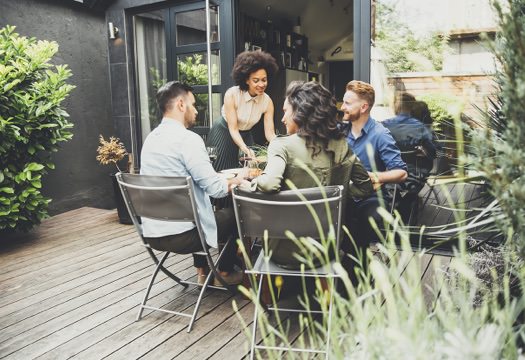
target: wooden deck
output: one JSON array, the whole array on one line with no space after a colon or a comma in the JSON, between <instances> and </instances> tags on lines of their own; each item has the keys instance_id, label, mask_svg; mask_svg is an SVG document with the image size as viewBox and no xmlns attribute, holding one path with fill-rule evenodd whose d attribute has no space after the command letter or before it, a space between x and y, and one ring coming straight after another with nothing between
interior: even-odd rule
<instances>
[{"instance_id":1,"label":"wooden deck","mask_svg":"<svg viewBox=\"0 0 525 360\"><path fill-rule=\"evenodd\" d=\"M0 242L0 358L13 359L136 359L243 359L248 352L248 341L238 316L249 326L253 315L253 306L239 295L233 298L225 292L212 290L207 293L200 310L198 319L191 333L186 333L187 319L157 312L146 311L143 319L136 322L137 307L152 270L152 261L141 246L133 226L118 224L115 211L88 208L81 208L46 219L34 232ZM161 273L152 291L151 305L168 307L179 311L192 305L197 295L196 291L183 291ZM451 257L434 254L423 254L423 283L430 283L436 263L445 270L451 261ZM194 277L191 256L170 256L169 266L183 271L186 278ZM432 224L439 218L446 224L450 216L435 210L425 215L427 220L433 215ZM239 303L239 313L235 314L231 304L234 299ZM429 290L428 298L431 303L433 295Z\"/></svg>"}]
</instances>

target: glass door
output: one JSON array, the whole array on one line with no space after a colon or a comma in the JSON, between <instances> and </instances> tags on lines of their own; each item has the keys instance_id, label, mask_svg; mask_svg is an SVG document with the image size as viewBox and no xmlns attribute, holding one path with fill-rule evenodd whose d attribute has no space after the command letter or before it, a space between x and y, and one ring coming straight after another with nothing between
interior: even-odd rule
<instances>
[{"instance_id":1,"label":"glass door","mask_svg":"<svg viewBox=\"0 0 525 360\"><path fill-rule=\"evenodd\" d=\"M196 125L192 130L205 137L210 129L213 119L219 119L223 95L227 88L231 86L231 80L229 74L233 65L233 43L232 39L233 29L230 0L210 1L209 16L210 26L209 39L207 39L205 1L181 5L170 8L170 38L171 50L168 65L168 74L169 78L187 83L193 87L196 100L196 105L198 112ZM210 58L208 60L207 44L209 40ZM209 102L210 98L209 84L211 84L211 108ZM208 71L208 63L211 67L211 72Z\"/></svg>"},{"instance_id":2,"label":"glass door","mask_svg":"<svg viewBox=\"0 0 525 360\"><path fill-rule=\"evenodd\" d=\"M214 119L219 119L224 93L232 84L230 74L234 59L233 20L232 0L210 0L209 13L210 35L207 40L206 17L206 0L179 4L170 7L142 12L133 16L135 55L136 90L139 119L136 123L140 146L151 130L157 126L161 118L156 107L155 94L159 87L167 81L176 80L185 82L194 88L198 113L196 126L191 129L205 138ZM208 62L208 47L209 40L210 58ZM208 73L208 63L212 66ZM209 100L211 92L211 106Z\"/></svg>"}]
</instances>

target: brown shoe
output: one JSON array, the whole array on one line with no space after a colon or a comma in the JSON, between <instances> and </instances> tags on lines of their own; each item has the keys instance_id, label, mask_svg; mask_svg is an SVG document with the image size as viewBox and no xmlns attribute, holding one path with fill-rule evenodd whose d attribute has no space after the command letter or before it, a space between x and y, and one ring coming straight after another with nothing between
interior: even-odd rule
<instances>
[{"instance_id":1,"label":"brown shoe","mask_svg":"<svg viewBox=\"0 0 525 360\"><path fill-rule=\"evenodd\" d=\"M203 286L208 275L206 274L197 274L197 281L198 285Z\"/></svg>"},{"instance_id":2,"label":"brown shoe","mask_svg":"<svg viewBox=\"0 0 525 360\"><path fill-rule=\"evenodd\" d=\"M241 283L243 279L244 275L244 273L243 272L239 272L233 271L235 272L228 273L228 275L223 275L221 276L224 281L229 285L237 285ZM214 278L213 286L223 286L221 282L216 278Z\"/></svg>"}]
</instances>

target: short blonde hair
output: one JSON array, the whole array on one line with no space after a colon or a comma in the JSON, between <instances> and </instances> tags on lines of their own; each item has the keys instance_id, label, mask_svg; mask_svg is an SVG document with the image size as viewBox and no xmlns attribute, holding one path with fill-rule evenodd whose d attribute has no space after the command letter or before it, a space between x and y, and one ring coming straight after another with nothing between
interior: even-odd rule
<instances>
[{"instance_id":1,"label":"short blonde hair","mask_svg":"<svg viewBox=\"0 0 525 360\"><path fill-rule=\"evenodd\" d=\"M347 84L346 89L347 91L351 91L358 95L359 98L366 101L370 109L374 105L375 99L375 92L373 87L368 83L362 81L356 80L352 80Z\"/></svg>"}]
</instances>

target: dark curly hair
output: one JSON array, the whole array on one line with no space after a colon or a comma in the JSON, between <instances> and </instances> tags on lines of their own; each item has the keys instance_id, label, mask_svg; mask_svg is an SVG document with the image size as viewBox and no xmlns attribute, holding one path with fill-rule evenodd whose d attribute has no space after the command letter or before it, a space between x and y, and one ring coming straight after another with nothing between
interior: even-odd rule
<instances>
[{"instance_id":1,"label":"dark curly hair","mask_svg":"<svg viewBox=\"0 0 525 360\"><path fill-rule=\"evenodd\" d=\"M246 82L249 78L251 74L260 69L265 69L269 80L271 79L273 75L277 72L279 68L276 61L270 53L259 51L244 51L237 56L232 70L232 77L236 85L238 85L241 90L246 91L248 90L248 86Z\"/></svg>"},{"instance_id":2,"label":"dark curly hair","mask_svg":"<svg viewBox=\"0 0 525 360\"><path fill-rule=\"evenodd\" d=\"M339 139L345 136L339 128L336 117L337 113L336 101L332 94L323 86L316 82L308 82L292 81L288 87L286 93L286 97L292 108L293 115L293 121L297 124L298 128L297 135L306 140L306 146L312 150L313 156L319 154L322 150L327 151L328 144L331 139Z\"/></svg>"}]
</instances>

